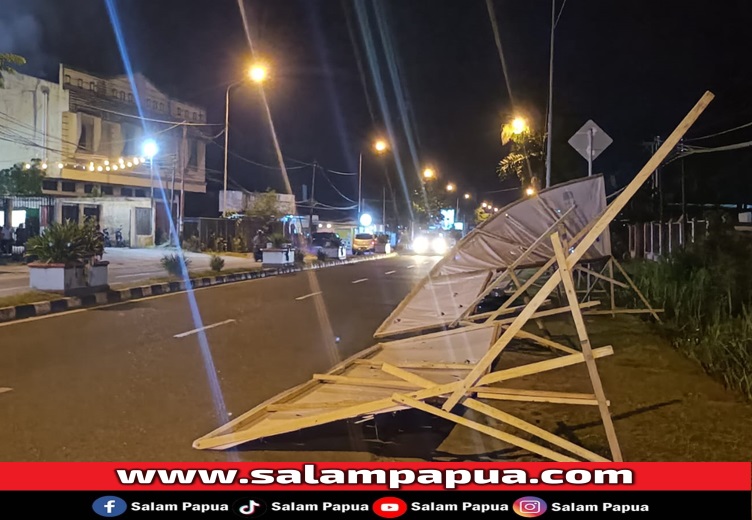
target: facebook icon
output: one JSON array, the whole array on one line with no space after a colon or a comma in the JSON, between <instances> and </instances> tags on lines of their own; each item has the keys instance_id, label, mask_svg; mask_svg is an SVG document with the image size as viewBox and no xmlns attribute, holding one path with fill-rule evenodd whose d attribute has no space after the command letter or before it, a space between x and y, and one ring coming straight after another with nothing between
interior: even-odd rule
<instances>
[{"instance_id":1,"label":"facebook icon","mask_svg":"<svg viewBox=\"0 0 752 520\"><path fill-rule=\"evenodd\" d=\"M105 517L114 517L119 516L126 512L128 507L126 502L121 498L113 496L103 496L94 501L92 508L98 515Z\"/></svg>"}]
</instances>

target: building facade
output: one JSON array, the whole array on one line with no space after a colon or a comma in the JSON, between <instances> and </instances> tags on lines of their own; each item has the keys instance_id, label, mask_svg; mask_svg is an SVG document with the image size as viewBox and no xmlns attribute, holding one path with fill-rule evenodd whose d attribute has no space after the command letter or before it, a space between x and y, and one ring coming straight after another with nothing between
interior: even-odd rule
<instances>
[{"instance_id":1,"label":"building facade","mask_svg":"<svg viewBox=\"0 0 752 520\"><path fill-rule=\"evenodd\" d=\"M19 74L5 75L6 88L0 91L0 125L10 127L16 139L0 142L0 158L4 167L37 159L41 161L46 173L42 193L55 203L41 208L40 221L42 228L47 222L70 220L81 222L85 217L93 217L113 235L119 229L127 246L138 247L166 241L169 237L170 217L177 227L182 220L182 194L186 192L205 193L205 152L208 139L200 130L207 119L203 107L169 98L140 74L107 78L61 65L57 84ZM153 146L145 149L146 142Z\"/></svg>"}]
</instances>

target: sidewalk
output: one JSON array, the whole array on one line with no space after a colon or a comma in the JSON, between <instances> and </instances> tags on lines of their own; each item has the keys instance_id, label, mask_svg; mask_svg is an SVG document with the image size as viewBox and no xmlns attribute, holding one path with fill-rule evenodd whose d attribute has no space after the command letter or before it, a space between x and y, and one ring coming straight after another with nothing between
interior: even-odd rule
<instances>
[{"instance_id":1,"label":"sidewalk","mask_svg":"<svg viewBox=\"0 0 752 520\"><path fill-rule=\"evenodd\" d=\"M177 249L157 247L140 249L118 248L107 248L103 259L110 262L109 269L109 278L111 287L117 288L126 284L131 285L136 282L167 276L159 262L164 255L175 253ZM29 285L28 268L24 265L0 265L0 298L30 291ZM185 257L190 260L189 272L204 271L209 270L210 254L186 252ZM221 255L225 260L225 269L252 268L260 268L260 262L255 262L251 255L247 258Z\"/></svg>"}]
</instances>

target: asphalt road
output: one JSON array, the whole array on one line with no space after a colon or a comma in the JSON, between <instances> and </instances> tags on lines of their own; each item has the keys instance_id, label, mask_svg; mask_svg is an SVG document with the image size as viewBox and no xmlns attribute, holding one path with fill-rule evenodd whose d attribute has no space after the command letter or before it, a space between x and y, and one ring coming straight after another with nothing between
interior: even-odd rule
<instances>
[{"instance_id":1,"label":"asphalt road","mask_svg":"<svg viewBox=\"0 0 752 520\"><path fill-rule=\"evenodd\" d=\"M310 379L311 373L324 371L342 359L373 344L372 333L411 288L432 266L437 258L410 256L371 261L196 290L194 314L188 293L182 293L0 325L0 386L13 389L0 395L0 461L196 461L228 460L228 452L194 450L190 443L222 423L283 390ZM254 460L254 451L238 452L240 460ZM207 328L204 336L193 331L202 324Z\"/></svg>"},{"instance_id":2,"label":"asphalt road","mask_svg":"<svg viewBox=\"0 0 752 520\"><path fill-rule=\"evenodd\" d=\"M159 248L130 249L108 248L105 253L103 259L109 261L109 281L111 286L115 288L124 285L132 285L137 282L167 275L165 271L161 266L160 261L163 256L174 252L174 250ZM24 265L0 265L0 297L31 291L29 284L28 268ZM209 269L211 255L200 253L185 252L186 257L190 260L189 271L203 271ZM261 265L250 258L243 258L232 256L224 256L226 269L243 268L253 268Z\"/></svg>"}]
</instances>

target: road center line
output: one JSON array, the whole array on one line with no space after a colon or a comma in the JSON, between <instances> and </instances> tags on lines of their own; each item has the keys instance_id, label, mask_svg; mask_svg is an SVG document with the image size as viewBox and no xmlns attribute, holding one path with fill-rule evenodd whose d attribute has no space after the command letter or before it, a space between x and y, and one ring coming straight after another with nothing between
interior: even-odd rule
<instances>
[{"instance_id":1,"label":"road center line","mask_svg":"<svg viewBox=\"0 0 752 520\"><path fill-rule=\"evenodd\" d=\"M407 266L407 269L411 269L415 267L415 265L411 265Z\"/></svg>"},{"instance_id":2,"label":"road center line","mask_svg":"<svg viewBox=\"0 0 752 520\"><path fill-rule=\"evenodd\" d=\"M386 275L388 275L392 274L396 272L397 271L393 270L391 271L385 272Z\"/></svg>"},{"instance_id":3,"label":"road center line","mask_svg":"<svg viewBox=\"0 0 752 520\"><path fill-rule=\"evenodd\" d=\"M355 284L363 282L368 280L368 278L362 278L364 279L360 279L350 282L353 284Z\"/></svg>"},{"instance_id":4,"label":"road center line","mask_svg":"<svg viewBox=\"0 0 752 520\"><path fill-rule=\"evenodd\" d=\"M299 297L295 298L295 300L299 300L298 301L307 299L308 298L317 295L322 294L321 290L317 292L315 292Z\"/></svg>"},{"instance_id":5,"label":"road center line","mask_svg":"<svg viewBox=\"0 0 752 520\"><path fill-rule=\"evenodd\" d=\"M177 334L172 337L177 338L182 338L196 333L202 331L214 328L219 326L224 325L237 321L233 319L229 319L224 321L209 325L196 329L191 330L183 333Z\"/></svg>"},{"instance_id":6,"label":"road center line","mask_svg":"<svg viewBox=\"0 0 752 520\"><path fill-rule=\"evenodd\" d=\"M0 394L7 392L13 391L12 390L12 388L6 387L0 387Z\"/></svg>"}]
</instances>

